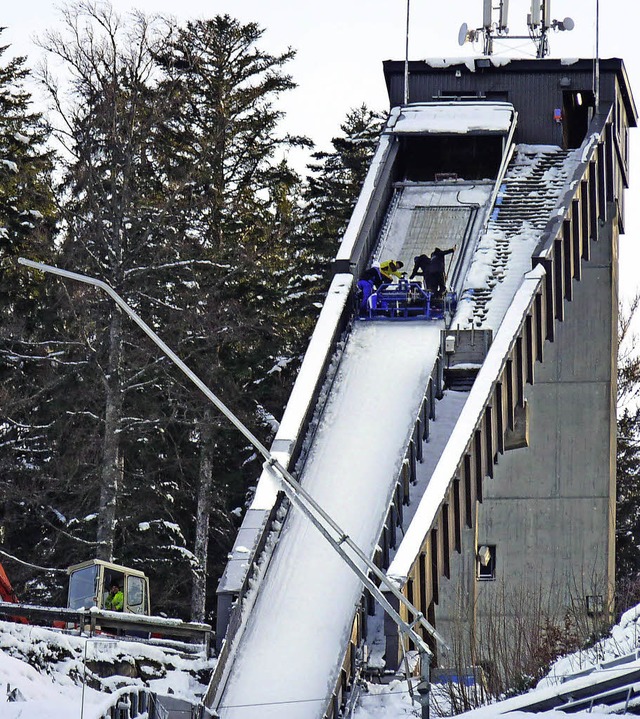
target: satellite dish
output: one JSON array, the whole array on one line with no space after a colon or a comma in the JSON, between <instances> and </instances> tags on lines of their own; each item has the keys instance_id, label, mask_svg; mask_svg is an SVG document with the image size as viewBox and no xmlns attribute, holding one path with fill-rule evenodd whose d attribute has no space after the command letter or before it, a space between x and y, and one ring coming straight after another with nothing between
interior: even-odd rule
<instances>
[{"instance_id":1,"label":"satellite dish","mask_svg":"<svg viewBox=\"0 0 640 719\"><path fill-rule=\"evenodd\" d=\"M458 45L463 46L467 39L468 31L468 26L466 22L463 22L459 30L458 37Z\"/></svg>"},{"instance_id":2,"label":"satellite dish","mask_svg":"<svg viewBox=\"0 0 640 719\"><path fill-rule=\"evenodd\" d=\"M565 17L562 23L564 30L569 31L573 30L575 26L574 20L573 19L569 17Z\"/></svg>"}]
</instances>

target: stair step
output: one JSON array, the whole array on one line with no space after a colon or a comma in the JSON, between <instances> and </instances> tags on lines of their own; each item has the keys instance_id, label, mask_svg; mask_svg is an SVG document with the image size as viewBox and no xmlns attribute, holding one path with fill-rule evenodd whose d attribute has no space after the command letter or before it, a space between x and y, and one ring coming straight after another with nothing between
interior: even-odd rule
<instances>
[{"instance_id":1,"label":"stair step","mask_svg":"<svg viewBox=\"0 0 640 719\"><path fill-rule=\"evenodd\" d=\"M472 296L473 308L473 325L480 327L488 316L488 305L492 296L492 289L505 280L509 260L511 256L511 239L527 230L541 231L548 221L551 213L557 205L558 197L568 181L564 165L570 151L542 152L526 152L516 152L507 170L490 219L487 226L487 232L497 235L493 240L494 252L490 275L484 288L475 289Z\"/></svg>"}]
</instances>

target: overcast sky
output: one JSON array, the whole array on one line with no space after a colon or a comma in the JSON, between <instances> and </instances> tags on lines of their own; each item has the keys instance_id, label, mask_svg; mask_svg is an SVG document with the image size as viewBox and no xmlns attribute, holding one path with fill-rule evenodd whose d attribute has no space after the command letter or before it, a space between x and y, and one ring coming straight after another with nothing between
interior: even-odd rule
<instances>
[{"instance_id":1,"label":"overcast sky","mask_svg":"<svg viewBox=\"0 0 640 719\"><path fill-rule=\"evenodd\" d=\"M112 5L123 14L135 7L146 12L173 15L180 19L205 18L227 13L243 21L256 21L266 30L260 46L272 52L281 52L290 46L297 50L297 57L288 69L299 86L283 100L288 130L309 135L321 149L329 149L331 138L339 133L339 126L348 111L364 102L372 108L387 110L388 102L382 72L382 60L405 58L407 0L187 0L113 0ZM410 0L409 59L467 56L482 53L481 43L459 47L457 37L462 21L472 28L482 25L482 0L457 0L453 1ZM636 0L600 0L599 57L622 57L625 63L637 104L640 105L640 57L638 33L640 25L640 2ZM14 54L26 54L32 64L41 54L31 40L34 36L60 23L59 4L46 0L4 0L0 18L0 24L8 27L2 36L3 44L10 43ZM571 32L552 32L550 36L550 57L593 57L595 53L596 0L551 0L553 19L574 18L576 28ZM631 189L627 193L627 233L621 244L622 259L621 277L624 293L628 295L638 286L637 275L640 257L640 240L631 236L640 234L640 202L632 202L632 195L640 199L640 183L634 180L640 172L640 129L632 133ZM530 8L530 0L510 0L509 25L512 35L526 35L526 15ZM535 48L528 39L495 44L495 55L535 57Z\"/></svg>"}]
</instances>

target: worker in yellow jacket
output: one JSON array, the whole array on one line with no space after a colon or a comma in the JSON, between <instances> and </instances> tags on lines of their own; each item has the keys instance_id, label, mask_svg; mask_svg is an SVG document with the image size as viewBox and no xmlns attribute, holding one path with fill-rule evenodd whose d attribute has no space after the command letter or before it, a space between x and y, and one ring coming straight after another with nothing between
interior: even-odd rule
<instances>
[{"instance_id":1,"label":"worker in yellow jacket","mask_svg":"<svg viewBox=\"0 0 640 719\"><path fill-rule=\"evenodd\" d=\"M402 261L398 260L388 260L380 264L380 271L383 277L384 282L393 282L394 277L401 279L406 276L406 272L399 272L404 265Z\"/></svg>"},{"instance_id":2,"label":"worker in yellow jacket","mask_svg":"<svg viewBox=\"0 0 640 719\"><path fill-rule=\"evenodd\" d=\"M105 608L114 611L123 611L124 601L124 597L123 592L117 582L113 582L105 603Z\"/></svg>"}]
</instances>

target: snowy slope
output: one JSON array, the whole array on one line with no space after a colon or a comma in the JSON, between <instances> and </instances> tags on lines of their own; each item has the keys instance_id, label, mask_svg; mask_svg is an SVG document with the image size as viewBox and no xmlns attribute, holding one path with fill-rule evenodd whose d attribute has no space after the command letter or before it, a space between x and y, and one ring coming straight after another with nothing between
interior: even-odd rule
<instances>
[{"instance_id":1,"label":"snowy slope","mask_svg":"<svg viewBox=\"0 0 640 719\"><path fill-rule=\"evenodd\" d=\"M383 525L402 460L439 347L440 323L380 323L357 323L348 340L332 392L315 437L301 481L307 490L364 551L372 555ZM332 690L361 591L361 583L307 519L293 510L285 527L248 624L231 677L218 711L226 719L321 717Z\"/></svg>"},{"instance_id":2,"label":"snowy slope","mask_svg":"<svg viewBox=\"0 0 640 719\"><path fill-rule=\"evenodd\" d=\"M121 641L103 636L90 637L69 635L45 628L1 621L0 629L0 719L68 719L82 716L86 719L101 717L113 704L115 695L122 687L146 687L159 695L172 695L196 705L206 688L206 682L215 662L200 655L187 658L180 651L131 641ZM101 678L92 673L97 663L101 666Z\"/></svg>"},{"instance_id":3,"label":"snowy slope","mask_svg":"<svg viewBox=\"0 0 640 719\"><path fill-rule=\"evenodd\" d=\"M560 658L552 665L546 677L541 680L536 688L522 695L459 715L468 719L491 719L504 715L514 719L534 716L546 719L565 719L569 716L578 719L598 719L612 715L612 707L601 705L596 701L592 709L568 713L556 709L538 712L525 711L523 707L534 704L554 694L559 690L568 696L581 686L592 686L603 678L610 679L616 674L640 668L640 604L623 614L618 624L613 627L609 634L590 647ZM352 719L383 719L420 716L420 707L412 703L406 680L396 679L387 685L371 684L362 692ZM447 716L447 692L441 685L433 684L431 695L431 716ZM629 717L638 715L638 699L634 696L626 712L623 706L617 708L616 716ZM637 682L631 679L628 686L634 686L638 689ZM624 657L628 658L629 662L621 663Z\"/></svg>"}]
</instances>

